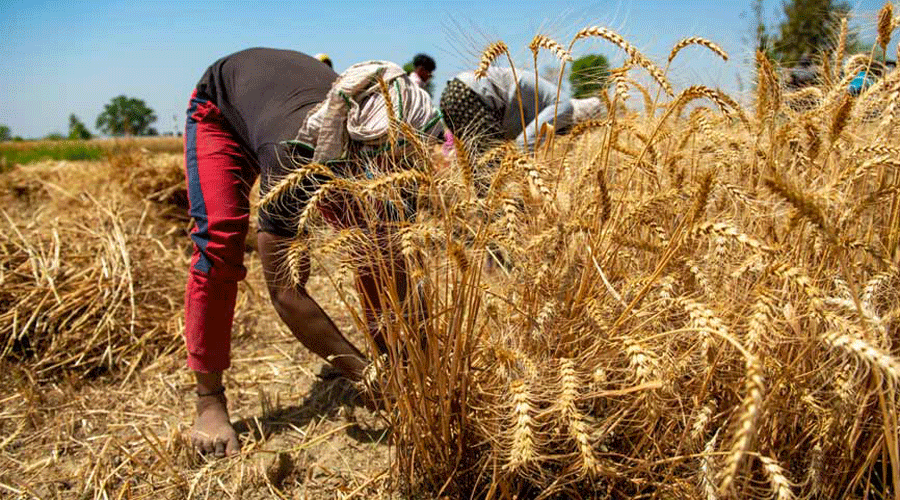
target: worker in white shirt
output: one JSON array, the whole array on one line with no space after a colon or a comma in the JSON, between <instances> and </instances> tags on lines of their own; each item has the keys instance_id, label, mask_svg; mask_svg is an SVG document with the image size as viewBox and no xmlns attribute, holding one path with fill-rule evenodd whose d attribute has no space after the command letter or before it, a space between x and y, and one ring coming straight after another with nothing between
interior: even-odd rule
<instances>
[{"instance_id":1,"label":"worker in white shirt","mask_svg":"<svg viewBox=\"0 0 900 500\"><path fill-rule=\"evenodd\" d=\"M409 75L410 79L420 87L425 89L427 84L432 77L432 75L436 68L436 64L433 58L425 54L419 53L413 59L413 71Z\"/></svg>"},{"instance_id":2,"label":"worker in white shirt","mask_svg":"<svg viewBox=\"0 0 900 500\"><path fill-rule=\"evenodd\" d=\"M500 140L514 140L518 146L531 148L534 144L534 133L545 124L550 125L557 134L563 132L574 124L601 116L602 104L598 97L579 99L561 96L557 107L557 86L542 78L537 80L526 73L518 75L518 86L511 68L492 67L487 70L486 76L479 78L471 71L461 73L448 83L440 97L440 106L445 123L454 136L462 139L477 152L483 152ZM519 102L518 93L521 93L521 109Z\"/></svg>"}]
</instances>

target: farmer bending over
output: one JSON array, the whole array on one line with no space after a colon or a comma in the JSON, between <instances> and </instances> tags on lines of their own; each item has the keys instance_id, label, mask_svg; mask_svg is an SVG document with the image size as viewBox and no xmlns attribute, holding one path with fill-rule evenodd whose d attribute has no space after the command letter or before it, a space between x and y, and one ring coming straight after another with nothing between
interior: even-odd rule
<instances>
[{"instance_id":1,"label":"farmer bending over","mask_svg":"<svg viewBox=\"0 0 900 500\"><path fill-rule=\"evenodd\" d=\"M526 73L518 73L518 88L521 93L522 113L520 111L516 80L510 68L489 67L486 77L477 78L472 71L460 73L446 85L440 99L440 106L446 125L455 137L461 138L474 148L476 152L482 153L501 140L515 140L520 147L533 147L536 123L538 129L546 123L559 133L579 122L598 117L602 108L599 98L574 99L562 97L557 108L557 86L544 79L539 79L536 86L534 76Z\"/></svg>"},{"instance_id":2,"label":"farmer bending over","mask_svg":"<svg viewBox=\"0 0 900 500\"><path fill-rule=\"evenodd\" d=\"M396 114L416 129L428 133L439 120L426 92L411 82L399 65L376 61L355 65L339 77L323 63L300 52L256 48L226 56L209 67L197 85L189 102L185 138L186 173L191 215L197 224L192 233L193 251L185 298L187 364L196 377L197 403L192 439L201 452L232 455L239 450L239 443L229 418L221 373L230 366L230 344L238 282L247 274L242 260L250 213L249 190L259 175L261 197L299 163L352 158L353 153L377 148L387 134L388 121L384 99L378 90L378 74L389 84L393 104L404 107ZM309 274L308 255L303 259L301 285L294 286L279 270L285 269L285 250L297 233L296 221L312 188L306 186L274 205L260 210L257 242L264 275L274 308L293 334L304 346L330 363L348 377L357 379L367 362L361 352L349 342L302 286ZM318 205L325 220L341 228L355 223L354 211L339 199ZM357 270L357 286L369 308L378 308L378 282L373 268L364 266ZM284 141L299 138L310 146L287 146Z\"/></svg>"}]
</instances>

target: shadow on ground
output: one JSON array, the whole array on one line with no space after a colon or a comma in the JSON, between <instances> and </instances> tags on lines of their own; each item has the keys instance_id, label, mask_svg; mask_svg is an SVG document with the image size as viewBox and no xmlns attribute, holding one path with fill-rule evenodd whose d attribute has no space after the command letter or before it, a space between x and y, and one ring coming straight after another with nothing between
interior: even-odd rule
<instances>
[{"instance_id":1,"label":"shadow on ground","mask_svg":"<svg viewBox=\"0 0 900 500\"><path fill-rule=\"evenodd\" d=\"M260 441L290 429L303 428L313 420L337 418L341 414L352 415L357 407L365 407L365 396L348 379L341 377L328 377L328 372L322 372L327 378L317 378L307 394L299 405L279 406L266 410L261 416L245 418L234 423L234 427L239 435L250 434L253 440ZM346 435L357 442L368 443L385 441L389 434L388 427L372 428L364 427L357 423L346 429Z\"/></svg>"}]
</instances>

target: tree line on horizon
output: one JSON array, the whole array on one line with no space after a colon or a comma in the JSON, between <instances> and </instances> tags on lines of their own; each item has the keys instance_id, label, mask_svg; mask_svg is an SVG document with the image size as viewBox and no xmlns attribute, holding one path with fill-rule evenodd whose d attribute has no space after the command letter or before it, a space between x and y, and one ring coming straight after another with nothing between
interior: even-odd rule
<instances>
[{"instance_id":1,"label":"tree line on horizon","mask_svg":"<svg viewBox=\"0 0 900 500\"><path fill-rule=\"evenodd\" d=\"M113 137L126 136L153 136L158 135L158 131L151 126L157 119L155 112L141 99L120 95L112 99L98 116L95 123L96 129L105 134ZM69 117L68 134L53 132L43 138L51 140L86 140L91 139L93 135L84 123L73 113ZM8 126L0 124L0 141L17 140L25 140L20 137L12 135L12 131Z\"/></svg>"}]
</instances>

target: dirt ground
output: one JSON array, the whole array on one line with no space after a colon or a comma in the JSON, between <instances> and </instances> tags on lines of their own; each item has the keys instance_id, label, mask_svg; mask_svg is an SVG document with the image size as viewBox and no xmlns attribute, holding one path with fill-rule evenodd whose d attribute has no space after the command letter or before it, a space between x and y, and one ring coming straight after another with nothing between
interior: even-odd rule
<instances>
[{"instance_id":1,"label":"dirt ground","mask_svg":"<svg viewBox=\"0 0 900 500\"><path fill-rule=\"evenodd\" d=\"M85 378L79 372L60 376L49 383L37 381L40 376L9 360L0 365L0 498L308 498L312 499L387 497L392 489L389 434L383 419L361 406L358 391L343 379L324 379L319 376L324 363L298 343L276 316L267 296L257 255L247 253L248 278L241 283L233 332L232 367L225 375L232 420L238 429L243 446L239 457L215 460L200 457L190 449L188 435L193 416L193 389L182 348L147 363L127 377L103 375ZM317 263L307 289L357 345L363 345L322 267ZM183 259L171 265L187 270L190 241L183 237ZM169 291L174 301L182 301L183 287Z\"/></svg>"}]
</instances>

